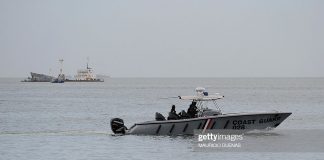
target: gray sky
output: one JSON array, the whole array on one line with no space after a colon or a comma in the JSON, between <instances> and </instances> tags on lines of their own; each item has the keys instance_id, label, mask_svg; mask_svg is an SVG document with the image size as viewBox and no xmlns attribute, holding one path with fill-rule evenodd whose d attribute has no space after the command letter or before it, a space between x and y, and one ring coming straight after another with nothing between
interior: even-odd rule
<instances>
[{"instance_id":1,"label":"gray sky","mask_svg":"<svg viewBox=\"0 0 324 160\"><path fill-rule=\"evenodd\" d=\"M196 0L132 0L126 1L112 0L0 0L0 77L27 77L30 71L48 74L51 67L54 73L58 73L59 67L58 59L64 58L64 72L69 75L74 75L77 69L85 67L87 57L90 57L90 65L94 68L96 73L110 75L114 77L310 77L324 77L324 1L307 0L249 0L245 1L223 0L218 1Z\"/></svg>"}]
</instances>

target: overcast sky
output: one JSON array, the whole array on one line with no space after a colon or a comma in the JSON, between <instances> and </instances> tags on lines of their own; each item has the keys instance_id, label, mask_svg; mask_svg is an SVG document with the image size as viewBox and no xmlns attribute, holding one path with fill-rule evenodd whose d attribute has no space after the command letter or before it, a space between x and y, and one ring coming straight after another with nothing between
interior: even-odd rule
<instances>
[{"instance_id":1,"label":"overcast sky","mask_svg":"<svg viewBox=\"0 0 324 160\"><path fill-rule=\"evenodd\" d=\"M324 77L324 1L307 0L218 0L131 0L127 1L113 0L0 0L0 77L27 77L31 71L48 74L51 68L53 74L59 71L59 59L64 58L64 72L68 75L74 75L77 70L86 66L88 56L90 59L90 66L94 68L96 73L110 75L114 77Z\"/></svg>"}]
</instances>

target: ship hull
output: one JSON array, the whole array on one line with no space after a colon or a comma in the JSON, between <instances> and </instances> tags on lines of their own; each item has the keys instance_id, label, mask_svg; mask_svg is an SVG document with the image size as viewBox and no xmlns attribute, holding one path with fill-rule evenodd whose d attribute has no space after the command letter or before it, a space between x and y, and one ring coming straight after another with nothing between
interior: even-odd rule
<instances>
[{"instance_id":1,"label":"ship hull","mask_svg":"<svg viewBox=\"0 0 324 160\"><path fill-rule=\"evenodd\" d=\"M245 113L229 114L188 119L175 120L157 121L151 121L140 123L133 125L130 129L126 130L125 134L146 135L194 135L194 129L200 129L204 130L209 129L228 129L241 130L245 131L258 129L259 130L269 128L275 128L281 124L291 113L285 113L275 112L273 113Z\"/></svg>"},{"instance_id":2,"label":"ship hull","mask_svg":"<svg viewBox=\"0 0 324 160\"><path fill-rule=\"evenodd\" d=\"M30 75L31 73L31 77L27 79L20 81L23 82L51 82L54 77L48 75L35 73L31 72Z\"/></svg>"},{"instance_id":3,"label":"ship hull","mask_svg":"<svg viewBox=\"0 0 324 160\"><path fill-rule=\"evenodd\" d=\"M70 80L66 79L65 82L103 82L105 81L100 79L92 80Z\"/></svg>"}]
</instances>

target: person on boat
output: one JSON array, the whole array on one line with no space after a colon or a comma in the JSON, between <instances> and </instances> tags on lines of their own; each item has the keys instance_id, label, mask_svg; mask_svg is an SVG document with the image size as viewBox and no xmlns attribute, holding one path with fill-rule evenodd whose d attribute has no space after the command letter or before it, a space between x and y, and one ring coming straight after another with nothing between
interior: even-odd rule
<instances>
[{"instance_id":1,"label":"person on boat","mask_svg":"<svg viewBox=\"0 0 324 160\"><path fill-rule=\"evenodd\" d=\"M169 112L176 114L175 105L172 105L171 111Z\"/></svg>"},{"instance_id":2,"label":"person on boat","mask_svg":"<svg viewBox=\"0 0 324 160\"><path fill-rule=\"evenodd\" d=\"M191 118L183 109L179 114L180 119L187 119Z\"/></svg>"},{"instance_id":3,"label":"person on boat","mask_svg":"<svg viewBox=\"0 0 324 160\"><path fill-rule=\"evenodd\" d=\"M196 102L193 101L190 105L187 111L187 114L192 118L196 118L197 116L197 109Z\"/></svg>"},{"instance_id":4,"label":"person on boat","mask_svg":"<svg viewBox=\"0 0 324 160\"><path fill-rule=\"evenodd\" d=\"M178 114L177 114L175 109L175 105L172 105L171 112L170 110L169 115L167 119L170 120L175 120L180 118Z\"/></svg>"}]
</instances>

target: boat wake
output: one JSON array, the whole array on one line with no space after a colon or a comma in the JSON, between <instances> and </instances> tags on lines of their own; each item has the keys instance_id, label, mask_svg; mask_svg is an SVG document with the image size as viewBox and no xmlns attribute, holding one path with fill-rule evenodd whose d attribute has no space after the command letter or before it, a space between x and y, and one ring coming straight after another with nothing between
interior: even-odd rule
<instances>
[{"instance_id":1,"label":"boat wake","mask_svg":"<svg viewBox=\"0 0 324 160\"><path fill-rule=\"evenodd\" d=\"M110 134L106 132L108 131L94 131L76 130L60 131L58 130L49 130L45 131L6 131L0 132L0 136L13 135L31 136L54 136L52 135L59 136L81 136L98 135L105 135Z\"/></svg>"},{"instance_id":2,"label":"boat wake","mask_svg":"<svg viewBox=\"0 0 324 160\"><path fill-rule=\"evenodd\" d=\"M278 136L282 135L278 132L272 130L266 129L262 130L255 130L244 133L245 136L253 137L257 138L258 137L273 136Z\"/></svg>"}]
</instances>

